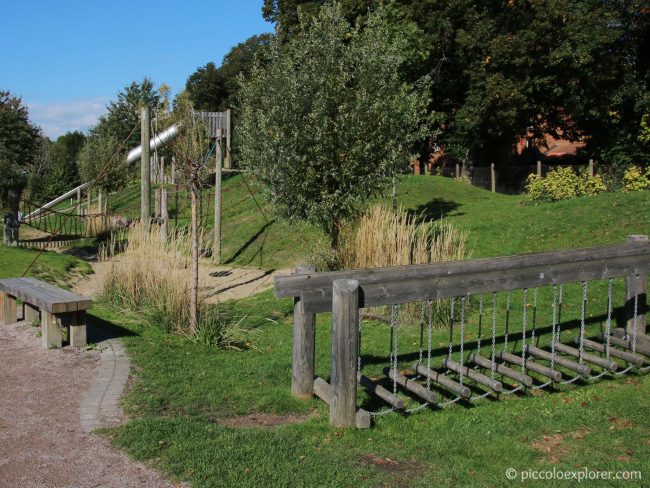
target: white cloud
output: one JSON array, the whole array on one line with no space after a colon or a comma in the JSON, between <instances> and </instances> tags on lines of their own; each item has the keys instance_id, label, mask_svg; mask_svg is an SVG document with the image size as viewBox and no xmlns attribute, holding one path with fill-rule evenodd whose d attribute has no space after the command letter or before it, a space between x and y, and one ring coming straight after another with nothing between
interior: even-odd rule
<instances>
[{"instance_id":1,"label":"white cloud","mask_svg":"<svg viewBox=\"0 0 650 488\"><path fill-rule=\"evenodd\" d=\"M96 97L98 98L80 99L47 103L33 103L25 102L29 109L29 115L32 122L41 127L43 134L53 140L59 136L67 132L76 130L84 132L90 127L95 124L100 116L106 112L106 105L110 99L104 97Z\"/></svg>"}]
</instances>

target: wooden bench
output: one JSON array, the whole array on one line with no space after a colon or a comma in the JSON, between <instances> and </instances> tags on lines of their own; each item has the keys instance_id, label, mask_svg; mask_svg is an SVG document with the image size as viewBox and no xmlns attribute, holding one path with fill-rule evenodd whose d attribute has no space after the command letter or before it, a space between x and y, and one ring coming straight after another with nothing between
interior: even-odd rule
<instances>
[{"instance_id":1,"label":"wooden bench","mask_svg":"<svg viewBox=\"0 0 650 488\"><path fill-rule=\"evenodd\" d=\"M20 299L23 303L23 319L29 321L41 320L42 341L43 347L62 347L62 327L68 329L69 344L77 348L87 344L85 311L92 306L92 301L88 298L62 289L34 278L11 278L9 279L0 279L0 291L1 325L17 322L17 308L16 299Z\"/></svg>"}]
</instances>

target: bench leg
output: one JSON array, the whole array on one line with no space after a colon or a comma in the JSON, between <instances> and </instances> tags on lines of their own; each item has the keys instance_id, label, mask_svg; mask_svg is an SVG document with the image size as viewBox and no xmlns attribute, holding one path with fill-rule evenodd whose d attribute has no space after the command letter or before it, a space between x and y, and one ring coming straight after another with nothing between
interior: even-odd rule
<instances>
[{"instance_id":1,"label":"bench leg","mask_svg":"<svg viewBox=\"0 0 650 488\"><path fill-rule=\"evenodd\" d=\"M1 309L1 315L2 325L6 325L17 322L17 317L16 298L13 296L3 292L0 292Z\"/></svg>"},{"instance_id":2,"label":"bench leg","mask_svg":"<svg viewBox=\"0 0 650 488\"><path fill-rule=\"evenodd\" d=\"M24 303L24 320L32 324L36 322L40 321L40 310L36 307L35 307L28 303Z\"/></svg>"},{"instance_id":3,"label":"bench leg","mask_svg":"<svg viewBox=\"0 0 650 488\"><path fill-rule=\"evenodd\" d=\"M85 316L86 315L85 311L76 312L75 317L71 320L70 325L70 332L69 336L70 340L70 346L75 347L83 347L87 345L86 321Z\"/></svg>"},{"instance_id":4,"label":"bench leg","mask_svg":"<svg viewBox=\"0 0 650 488\"><path fill-rule=\"evenodd\" d=\"M42 330L42 344L44 348L62 347L62 337L61 326L59 318L55 315L43 310L42 315L41 332Z\"/></svg>"}]
</instances>

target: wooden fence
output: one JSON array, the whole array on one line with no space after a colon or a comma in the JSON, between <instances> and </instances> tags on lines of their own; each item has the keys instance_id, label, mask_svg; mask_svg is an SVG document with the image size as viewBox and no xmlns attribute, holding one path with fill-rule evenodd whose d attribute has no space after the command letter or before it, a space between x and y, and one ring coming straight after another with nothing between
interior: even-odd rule
<instances>
[{"instance_id":1,"label":"wooden fence","mask_svg":"<svg viewBox=\"0 0 650 488\"><path fill-rule=\"evenodd\" d=\"M626 277L626 305L628 312L628 330L635 324L634 337L645 335L645 303L647 287L647 274L650 270L650 245L647 236L629 236L628 242L597 247L522 255L431 264L320 273L309 267L297 267L294 275L275 278L276 297L294 297L294 314L292 380L292 392L295 397L308 398L316 393L330 403L330 422L336 426L367 426L369 419L367 413L356 408L357 371L359 322L359 309L363 308L483 294L509 290L524 290L537 287L620 277ZM331 380L330 385L320 379L314 384L315 332L315 314L332 311L332 337ZM630 316L634 307L634 322ZM580 372L586 369L576 368Z\"/></svg>"}]
</instances>

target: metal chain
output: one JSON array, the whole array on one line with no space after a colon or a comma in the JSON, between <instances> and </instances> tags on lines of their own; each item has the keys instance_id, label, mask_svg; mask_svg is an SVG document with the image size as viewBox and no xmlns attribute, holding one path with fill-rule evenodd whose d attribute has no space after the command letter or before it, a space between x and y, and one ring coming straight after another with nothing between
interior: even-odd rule
<instances>
[{"instance_id":1,"label":"metal chain","mask_svg":"<svg viewBox=\"0 0 650 488\"><path fill-rule=\"evenodd\" d=\"M459 376L461 385L463 384L463 380L464 376L462 366L463 368L464 356L464 344L465 322L465 312L466 296L461 297L461 319L460 342L460 367L461 365Z\"/></svg>"},{"instance_id":2,"label":"metal chain","mask_svg":"<svg viewBox=\"0 0 650 488\"><path fill-rule=\"evenodd\" d=\"M585 329L586 304L587 302L587 281L582 281L582 296L581 319L580 329L579 346L579 363L583 364L584 347Z\"/></svg>"},{"instance_id":3,"label":"metal chain","mask_svg":"<svg viewBox=\"0 0 650 488\"><path fill-rule=\"evenodd\" d=\"M535 347L536 331L536 320L538 300L538 288L534 288L533 307L532 325L531 336L531 344Z\"/></svg>"},{"instance_id":4,"label":"metal chain","mask_svg":"<svg viewBox=\"0 0 650 488\"><path fill-rule=\"evenodd\" d=\"M448 360L452 360L453 342L453 333L454 317L455 301L455 297L450 298L450 335L448 351Z\"/></svg>"},{"instance_id":5,"label":"metal chain","mask_svg":"<svg viewBox=\"0 0 650 488\"><path fill-rule=\"evenodd\" d=\"M551 370L555 370L555 366L556 346L558 336L557 325L557 297L558 288L556 284L553 287L552 319L552 330L551 353Z\"/></svg>"},{"instance_id":6,"label":"metal chain","mask_svg":"<svg viewBox=\"0 0 650 488\"><path fill-rule=\"evenodd\" d=\"M428 324L428 337L427 360L427 368L431 370L431 364L432 342L432 333L433 311L433 302L434 301L430 300L428 309L429 313ZM426 380L427 390L431 391L430 390L431 383L431 379L428 374L427 376Z\"/></svg>"},{"instance_id":7,"label":"metal chain","mask_svg":"<svg viewBox=\"0 0 650 488\"><path fill-rule=\"evenodd\" d=\"M423 355L423 348L424 334L425 312L425 302L421 302L420 319L420 342L419 355L418 364L422 365Z\"/></svg>"},{"instance_id":8,"label":"metal chain","mask_svg":"<svg viewBox=\"0 0 650 488\"><path fill-rule=\"evenodd\" d=\"M392 372L393 380L393 395L397 395L397 381L398 359L398 340L397 335L398 323L398 306L393 304L391 314L391 326L394 332L393 335L393 368Z\"/></svg>"},{"instance_id":9,"label":"metal chain","mask_svg":"<svg viewBox=\"0 0 650 488\"><path fill-rule=\"evenodd\" d=\"M357 371L360 375L362 369L361 348L362 321L361 316L361 308L358 308L358 346L357 367Z\"/></svg>"},{"instance_id":10,"label":"metal chain","mask_svg":"<svg viewBox=\"0 0 650 488\"><path fill-rule=\"evenodd\" d=\"M610 347L611 327L612 305L612 290L613 278L608 279L608 303L606 325L605 331L606 339L605 350L607 359L611 358L610 357Z\"/></svg>"},{"instance_id":11,"label":"metal chain","mask_svg":"<svg viewBox=\"0 0 650 488\"><path fill-rule=\"evenodd\" d=\"M557 335L556 339L558 344L561 340L561 321L563 301L563 284L559 284L559 293L558 312L557 331Z\"/></svg>"},{"instance_id":12,"label":"metal chain","mask_svg":"<svg viewBox=\"0 0 650 488\"><path fill-rule=\"evenodd\" d=\"M496 356L496 319L497 297L497 293L493 292L492 320L492 326L491 330L492 334L491 343L491 362L492 360L491 369L491 379L495 380L494 379L495 375L496 362L495 364Z\"/></svg>"},{"instance_id":13,"label":"metal chain","mask_svg":"<svg viewBox=\"0 0 650 488\"><path fill-rule=\"evenodd\" d=\"M506 312L505 328L504 341L504 346L503 350L507 352L508 340L508 335L510 310L510 306L511 290L507 290Z\"/></svg>"},{"instance_id":14,"label":"metal chain","mask_svg":"<svg viewBox=\"0 0 650 488\"><path fill-rule=\"evenodd\" d=\"M525 363L526 365L526 338L527 316L527 299L528 289L524 287L523 294L523 301L522 324L522 353L521 351L522 363L521 367L522 375L526 373Z\"/></svg>"},{"instance_id":15,"label":"metal chain","mask_svg":"<svg viewBox=\"0 0 650 488\"><path fill-rule=\"evenodd\" d=\"M480 295L479 306L478 331L477 342L477 354L480 354L481 348L482 325L483 317L483 313L484 299L483 294Z\"/></svg>"}]
</instances>

